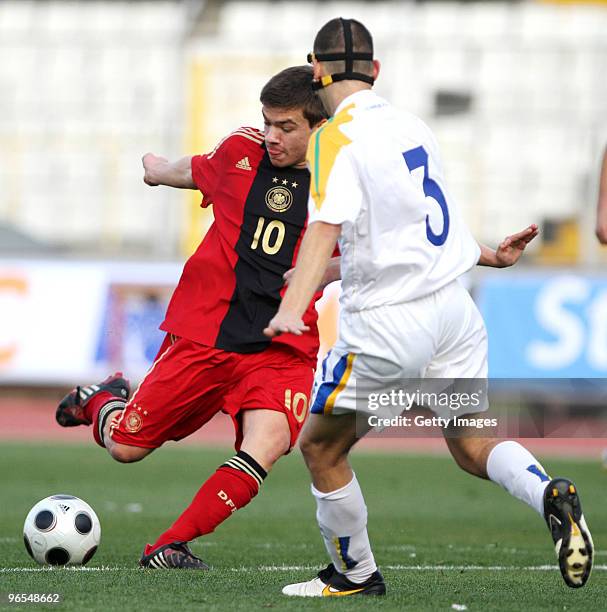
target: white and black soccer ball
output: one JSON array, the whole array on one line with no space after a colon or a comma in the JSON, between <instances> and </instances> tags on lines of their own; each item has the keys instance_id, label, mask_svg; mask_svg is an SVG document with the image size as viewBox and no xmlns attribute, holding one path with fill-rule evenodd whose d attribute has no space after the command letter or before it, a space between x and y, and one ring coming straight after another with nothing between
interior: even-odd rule
<instances>
[{"instance_id":1,"label":"white and black soccer ball","mask_svg":"<svg viewBox=\"0 0 607 612\"><path fill-rule=\"evenodd\" d=\"M72 495L58 494L46 498L35 504L26 517L24 525L24 541L26 550L33 559L42 565L85 565L94 555L100 542L101 528L99 520L95 512L86 502Z\"/></svg>"}]
</instances>

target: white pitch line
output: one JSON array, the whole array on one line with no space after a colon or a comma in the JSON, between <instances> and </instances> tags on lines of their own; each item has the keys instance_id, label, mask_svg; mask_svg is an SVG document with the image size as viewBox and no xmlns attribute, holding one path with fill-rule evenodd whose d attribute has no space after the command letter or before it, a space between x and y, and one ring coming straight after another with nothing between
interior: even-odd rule
<instances>
[{"instance_id":1,"label":"white pitch line","mask_svg":"<svg viewBox=\"0 0 607 612\"><path fill-rule=\"evenodd\" d=\"M388 565L381 568L400 571L522 571L549 571L558 570L559 566L553 565L527 566L491 566L469 565ZM607 570L607 565L603 566L593 566L593 570Z\"/></svg>"},{"instance_id":2,"label":"white pitch line","mask_svg":"<svg viewBox=\"0 0 607 612\"><path fill-rule=\"evenodd\" d=\"M125 567L111 567L107 566L95 567L87 567L73 566L61 568L59 567L44 566L42 567L24 567L0 568L0 573L5 573L28 572L35 573L40 572L44 573L61 571L74 572L102 572L139 570L139 568Z\"/></svg>"},{"instance_id":3,"label":"white pitch line","mask_svg":"<svg viewBox=\"0 0 607 612\"><path fill-rule=\"evenodd\" d=\"M559 566L553 565L523 566L492 566L470 565L380 565L381 569L400 571L503 571L518 571L522 570L537 571L549 571L558 570ZM273 571L277 572L284 571L314 571L321 568L318 566L261 566L257 568L234 568L231 570L236 572L253 571ZM599 571L607 571L607 565L594 565L592 570Z\"/></svg>"},{"instance_id":4,"label":"white pitch line","mask_svg":"<svg viewBox=\"0 0 607 612\"><path fill-rule=\"evenodd\" d=\"M381 569L400 571L522 571L551 571L558 570L558 566L554 565L522 566L492 566L470 565L383 565ZM77 572L116 572L133 571L140 572L142 568L126 567L116 567L102 566L100 567L69 567L65 568L45 567L26 567L0 568L0 573L37 572L56 572L60 571ZM265 571L268 572L311 571L318 571L320 566L294 566L269 566L229 568L231 572L240 573ZM607 571L607 565L594 565L592 571Z\"/></svg>"}]
</instances>

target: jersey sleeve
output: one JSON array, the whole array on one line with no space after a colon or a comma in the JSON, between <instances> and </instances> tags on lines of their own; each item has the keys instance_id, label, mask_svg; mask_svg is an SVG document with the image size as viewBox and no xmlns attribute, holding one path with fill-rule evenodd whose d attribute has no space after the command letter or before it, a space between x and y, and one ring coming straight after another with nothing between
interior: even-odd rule
<instances>
[{"instance_id":1,"label":"jersey sleeve","mask_svg":"<svg viewBox=\"0 0 607 612\"><path fill-rule=\"evenodd\" d=\"M211 153L193 156L191 163L192 178L197 187L203 195L201 206L205 208L212 204L216 188L224 166L226 151L229 146L229 137L219 143Z\"/></svg>"},{"instance_id":2,"label":"jersey sleeve","mask_svg":"<svg viewBox=\"0 0 607 612\"><path fill-rule=\"evenodd\" d=\"M332 224L341 224L348 221L353 223L360 212L363 196L358 175L349 151L339 139L328 136L319 143L314 141L313 136L308 153L308 162L311 175L309 206L309 223L320 221Z\"/></svg>"},{"instance_id":3,"label":"jersey sleeve","mask_svg":"<svg viewBox=\"0 0 607 612\"><path fill-rule=\"evenodd\" d=\"M206 154L193 156L191 164L192 176L194 183L203 195L202 207L207 207L215 201L216 192L227 172L240 160L244 159L248 162L247 155L251 155L251 151L263 146L264 138L263 133L255 128L247 127L240 127L220 141L213 151Z\"/></svg>"}]
</instances>

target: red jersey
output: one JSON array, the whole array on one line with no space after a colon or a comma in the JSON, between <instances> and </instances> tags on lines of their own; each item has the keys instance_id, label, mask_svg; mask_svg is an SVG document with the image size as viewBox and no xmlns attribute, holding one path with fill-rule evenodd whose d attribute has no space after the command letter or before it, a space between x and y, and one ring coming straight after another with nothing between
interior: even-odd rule
<instances>
[{"instance_id":1,"label":"red jersey","mask_svg":"<svg viewBox=\"0 0 607 612\"><path fill-rule=\"evenodd\" d=\"M178 285L172 297L161 329L201 344L232 352L247 353L262 351L272 342L292 346L315 365L319 345L315 304L321 293L317 294L302 318L311 331L300 336L284 334L270 340L262 332L277 310L285 290L283 274L293 267L306 225L310 175L307 169L277 168L272 165L265 147L263 133L256 129L243 127L229 135L210 154L194 156L191 163L193 180L203 194L202 207L213 205L215 219L199 247L186 263Z\"/></svg>"}]
</instances>

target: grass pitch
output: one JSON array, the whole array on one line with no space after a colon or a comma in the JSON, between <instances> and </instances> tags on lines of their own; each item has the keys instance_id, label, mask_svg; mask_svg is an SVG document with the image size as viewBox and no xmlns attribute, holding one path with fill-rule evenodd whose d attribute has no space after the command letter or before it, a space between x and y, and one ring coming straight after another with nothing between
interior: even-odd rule
<instances>
[{"instance_id":1,"label":"grass pitch","mask_svg":"<svg viewBox=\"0 0 607 612\"><path fill-rule=\"evenodd\" d=\"M492 484L464 475L449 458L353 453L353 464L364 490L369 510L369 531L375 554L388 586L386 598L345 598L309 600L286 598L279 593L283 584L309 579L328 561L317 530L307 474L298 451L280 462L264 484L260 496L211 534L193 543L193 550L214 568L209 573L181 571L141 571L136 566L144 544L155 539L185 507L205 478L233 452L187 446L162 448L139 464L117 465L98 447L2 443L0 450L2 509L0 520L0 593L61 593L64 602L52 606L3 604L4 609L125 610L190 610L311 609L452 610L454 604L472 610L604 610L607 606L607 509L605 503L606 474L597 462L545 461L548 472L572 478L578 486L596 545L595 570L585 589L568 589L560 578L549 535L542 518ZM63 492L80 496L94 507L102 523L102 544L86 570L56 569L43 571L28 557L22 543L22 522L33 503L49 495Z\"/></svg>"}]
</instances>

